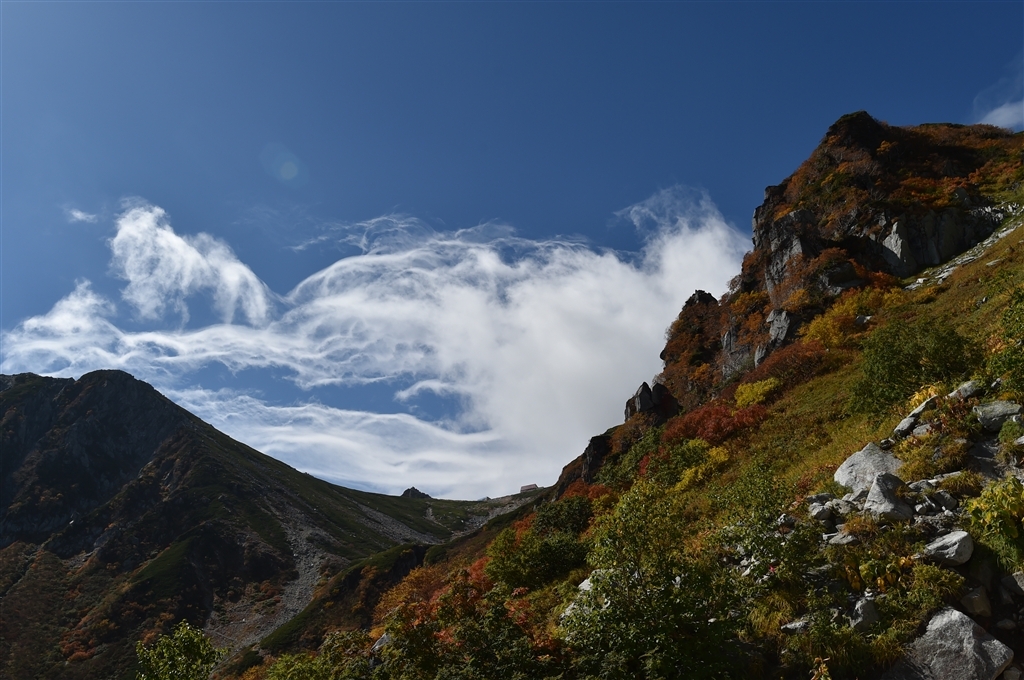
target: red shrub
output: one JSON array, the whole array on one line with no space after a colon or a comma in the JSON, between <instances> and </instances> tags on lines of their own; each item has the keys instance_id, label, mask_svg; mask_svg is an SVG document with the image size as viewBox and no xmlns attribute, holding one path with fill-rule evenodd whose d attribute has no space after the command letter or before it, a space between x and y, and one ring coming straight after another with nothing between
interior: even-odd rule
<instances>
[{"instance_id":1,"label":"red shrub","mask_svg":"<svg viewBox=\"0 0 1024 680\"><path fill-rule=\"evenodd\" d=\"M593 501L612 493L611 489L601 484L589 484L581 479L576 479L565 491L560 498L560 500L577 496L584 496Z\"/></svg>"},{"instance_id":2,"label":"red shrub","mask_svg":"<svg viewBox=\"0 0 1024 680\"><path fill-rule=\"evenodd\" d=\"M719 402L714 402L684 415L673 419L669 422L663 434L663 441L670 442L685 439L702 439L713 445L720 444L740 430L758 425L765 418L766 410L762 405L754 405L735 411L726 404Z\"/></svg>"},{"instance_id":3,"label":"red shrub","mask_svg":"<svg viewBox=\"0 0 1024 680\"><path fill-rule=\"evenodd\" d=\"M773 353L755 369L744 376L742 383L751 383L775 377L780 380L786 389L806 381L824 371L828 354L822 345L816 341L806 341L789 345Z\"/></svg>"}]
</instances>

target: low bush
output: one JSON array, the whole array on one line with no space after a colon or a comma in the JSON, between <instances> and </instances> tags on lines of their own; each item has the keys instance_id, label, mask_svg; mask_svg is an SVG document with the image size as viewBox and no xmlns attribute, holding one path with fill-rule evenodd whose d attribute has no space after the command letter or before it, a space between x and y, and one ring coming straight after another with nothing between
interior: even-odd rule
<instances>
[{"instance_id":1,"label":"low bush","mask_svg":"<svg viewBox=\"0 0 1024 680\"><path fill-rule=\"evenodd\" d=\"M879 414L914 394L923 384L947 384L955 380L968 377L973 369L980 363L981 355L978 346L946 325L920 322L912 324L894 320L873 333L865 343L862 379L855 386L852 407L855 411Z\"/></svg>"},{"instance_id":2,"label":"low bush","mask_svg":"<svg viewBox=\"0 0 1024 680\"><path fill-rule=\"evenodd\" d=\"M823 345L819 341L809 340L792 344L782 348L769 355L763 362L744 377L744 383L751 383L773 378L780 380L782 388L787 389L804 382L826 371L828 367L828 355Z\"/></svg>"},{"instance_id":3,"label":"low bush","mask_svg":"<svg viewBox=\"0 0 1024 680\"><path fill-rule=\"evenodd\" d=\"M856 327L857 316L869 316L894 303L901 297L901 292L883 290L872 286L855 291L848 291L824 313L816 317L801 329L801 335L810 340L818 341L827 349L847 348L853 346L855 336L864 329Z\"/></svg>"},{"instance_id":4,"label":"low bush","mask_svg":"<svg viewBox=\"0 0 1024 680\"><path fill-rule=\"evenodd\" d=\"M152 646L144 646L141 642L136 645L139 667L139 680L207 680L214 667L224 654L224 650L216 649L200 628L195 628L185 621L181 621L170 635L161 635Z\"/></svg>"},{"instance_id":5,"label":"low bush","mask_svg":"<svg viewBox=\"0 0 1024 680\"><path fill-rule=\"evenodd\" d=\"M993 372L1003 376L1006 387L1020 395L1024 396L1024 289L1018 289L1012 295L1008 306L1002 316L1002 340L1000 349L992 358L991 365Z\"/></svg>"},{"instance_id":6,"label":"low bush","mask_svg":"<svg viewBox=\"0 0 1024 680\"><path fill-rule=\"evenodd\" d=\"M587 554L587 545L578 536L587 529L593 514L590 500L586 496L578 495L540 506L530 526L513 526L502 531L489 546L487 553L490 559L485 568L486 577L512 588L537 588L584 565Z\"/></svg>"},{"instance_id":7,"label":"low bush","mask_svg":"<svg viewBox=\"0 0 1024 680\"><path fill-rule=\"evenodd\" d=\"M1021 531L1021 523L1024 518L1024 486L1016 477L1008 476L1001 481L988 485L977 498L969 499L965 505L965 513L973 538L993 552L1003 568L1012 571L1018 568L1024 556L1024 536Z\"/></svg>"},{"instance_id":8,"label":"low bush","mask_svg":"<svg viewBox=\"0 0 1024 680\"><path fill-rule=\"evenodd\" d=\"M763 403L770 396L781 387L782 383L780 379L773 377L756 382L741 384L737 386L734 397L737 407L742 408L749 406Z\"/></svg>"},{"instance_id":9,"label":"low bush","mask_svg":"<svg viewBox=\"0 0 1024 680\"><path fill-rule=\"evenodd\" d=\"M735 410L728 405L718 402L714 402L671 420L666 426L663 438L667 441L673 442L685 439L701 439L712 445L720 444L741 430L755 426L764 420L767 410L762 405L754 405Z\"/></svg>"},{"instance_id":10,"label":"low bush","mask_svg":"<svg viewBox=\"0 0 1024 680\"><path fill-rule=\"evenodd\" d=\"M600 518L595 529L595 548L589 561L596 570L591 576L592 589L579 595L562 623L563 638L574 654L579 677L656 679L669 677L720 678L736 668L738 654L723 654L737 624L721 614L728 612L735 602L736 589L730 581L732 571L720 570L713 554L694 554L686 550L685 523L680 521L671 497L663 487L639 480L623 497L613 513Z\"/></svg>"}]
</instances>

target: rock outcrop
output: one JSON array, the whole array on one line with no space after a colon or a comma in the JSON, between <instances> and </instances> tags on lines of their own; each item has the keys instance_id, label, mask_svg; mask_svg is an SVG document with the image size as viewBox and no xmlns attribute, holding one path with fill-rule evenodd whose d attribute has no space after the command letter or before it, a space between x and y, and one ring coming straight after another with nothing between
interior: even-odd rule
<instances>
[{"instance_id":1,"label":"rock outcrop","mask_svg":"<svg viewBox=\"0 0 1024 680\"><path fill-rule=\"evenodd\" d=\"M752 224L753 244L729 293L720 300L699 290L687 302L669 331L662 357L666 365L660 380L688 411L713 397L724 386L797 338L802 325L818 315L847 290L916 273L923 268L949 263L990 236L997 225L1020 206L997 207L977 183L982 176L1012 177L1021 163L1021 140L1009 131L986 125L925 125L914 127L893 127L861 111L843 116L830 127L814 152L790 177L765 190L764 201L754 212Z\"/></svg>"}]
</instances>

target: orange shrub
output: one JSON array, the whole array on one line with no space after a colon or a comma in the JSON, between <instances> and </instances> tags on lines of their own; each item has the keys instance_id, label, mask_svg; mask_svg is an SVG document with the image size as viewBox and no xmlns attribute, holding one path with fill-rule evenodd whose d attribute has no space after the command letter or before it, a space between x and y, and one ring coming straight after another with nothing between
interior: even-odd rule
<instances>
[{"instance_id":1,"label":"orange shrub","mask_svg":"<svg viewBox=\"0 0 1024 680\"><path fill-rule=\"evenodd\" d=\"M826 370L828 355L822 345L816 341L806 341L789 345L773 353L756 368L744 376L742 383L751 383L772 378L776 378L781 381L784 389L804 382Z\"/></svg>"},{"instance_id":2,"label":"orange shrub","mask_svg":"<svg viewBox=\"0 0 1024 680\"><path fill-rule=\"evenodd\" d=\"M663 434L663 442L673 442L683 439L701 439L713 445L720 444L739 431L759 424L765 418L767 411L762 405L755 405L735 410L720 402L713 402L689 413L670 420Z\"/></svg>"}]
</instances>

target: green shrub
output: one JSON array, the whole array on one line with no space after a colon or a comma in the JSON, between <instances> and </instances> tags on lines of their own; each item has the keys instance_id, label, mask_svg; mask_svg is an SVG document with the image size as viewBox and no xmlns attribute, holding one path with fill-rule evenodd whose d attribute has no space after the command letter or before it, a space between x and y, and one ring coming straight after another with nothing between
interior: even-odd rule
<instances>
[{"instance_id":1,"label":"green shrub","mask_svg":"<svg viewBox=\"0 0 1024 680\"><path fill-rule=\"evenodd\" d=\"M588 548L576 535L566 532L558 532L542 535L532 528L520 531L511 527L504 530L496 537L486 551L490 559L485 569L487 576L496 582L502 583L513 589L521 587L537 588L585 564Z\"/></svg>"},{"instance_id":2,"label":"green shrub","mask_svg":"<svg viewBox=\"0 0 1024 680\"><path fill-rule=\"evenodd\" d=\"M1024 457L1024 445L1016 443L1018 439L1024 437L1024 425L1013 420L1008 420L1003 424L998 437L1000 444L999 457L1002 462L1016 464Z\"/></svg>"},{"instance_id":3,"label":"green shrub","mask_svg":"<svg viewBox=\"0 0 1024 680\"><path fill-rule=\"evenodd\" d=\"M623 496L613 512L600 518L595 529L595 548L589 561L597 569L591 576L592 589L579 594L562 625L563 638L574 654L580 678L724 678L736 665L739 649L728 652L735 625L726 614L735 602L736 589L731 580L732 570L722 570L710 550L696 554L685 549L684 523L679 518L670 493L660 486L641 479Z\"/></svg>"},{"instance_id":4,"label":"green shrub","mask_svg":"<svg viewBox=\"0 0 1024 680\"><path fill-rule=\"evenodd\" d=\"M878 414L913 395L922 385L951 382L968 376L979 363L981 354L976 344L941 323L931 324L923 322L909 324L894 320L872 334L865 343L863 369L863 376L854 389L853 410Z\"/></svg>"},{"instance_id":5,"label":"green shrub","mask_svg":"<svg viewBox=\"0 0 1024 680\"><path fill-rule=\"evenodd\" d=\"M563 498L555 502L542 505L537 511L532 527L534 531L541 535L549 535L559 532L563 532L577 536L586 530L593 514L591 500L585 496L573 496L567 498Z\"/></svg>"},{"instance_id":6,"label":"green shrub","mask_svg":"<svg viewBox=\"0 0 1024 680\"><path fill-rule=\"evenodd\" d=\"M707 467L711 448L705 441L699 439L689 440L683 439L663 444L659 450L646 459L645 464L641 466L641 473L644 478L662 485L671 485L675 484L688 476L693 476L695 468ZM720 456L714 459L719 461Z\"/></svg>"},{"instance_id":7,"label":"green shrub","mask_svg":"<svg viewBox=\"0 0 1024 680\"><path fill-rule=\"evenodd\" d=\"M1009 304L1002 317L1002 338L1004 345L1002 349L993 356L992 367L994 372L1004 377L1005 385L1010 389L1020 394L1024 394L1024 289L1018 289L1012 295Z\"/></svg>"},{"instance_id":8,"label":"green shrub","mask_svg":"<svg viewBox=\"0 0 1024 680\"><path fill-rule=\"evenodd\" d=\"M663 428L649 428L629 449L620 459L604 464L598 471L596 479L599 483L616 489L626 488L631 484L638 474L641 461L658 450Z\"/></svg>"},{"instance_id":9,"label":"green shrub","mask_svg":"<svg viewBox=\"0 0 1024 680\"><path fill-rule=\"evenodd\" d=\"M340 631L328 634L316 655L305 653L281 655L268 670L265 680L369 680L371 673L368 651L373 642L364 631Z\"/></svg>"},{"instance_id":10,"label":"green shrub","mask_svg":"<svg viewBox=\"0 0 1024 680\"><path fill-rule=\"evenodd\" d=\"M153 646L144 646L141 642L137 643L136 648L140 670L138 676L139 680L207 680L215 665L224 654L224 650L216 649L200 629L193 627L185 621L181 621L170 635L161 635Z\"/></svg>"},{"instance_id":11,"label":"green shrub","mask_svg":"<svg viewBox=\"0 0 1024 680\"><path fill-rule=\"evenodd\" d=\"M1024 555L1024 537L1021 532L1021 522L1024 517L1024 485L1013 476L1008 476L1002 480L991 484L982 491L980 496L967 501L965 505L965 514L975 540L990 549L996 556L1003 568L1012 571L1018 567Z\"/></svg>"}]
</instances>

